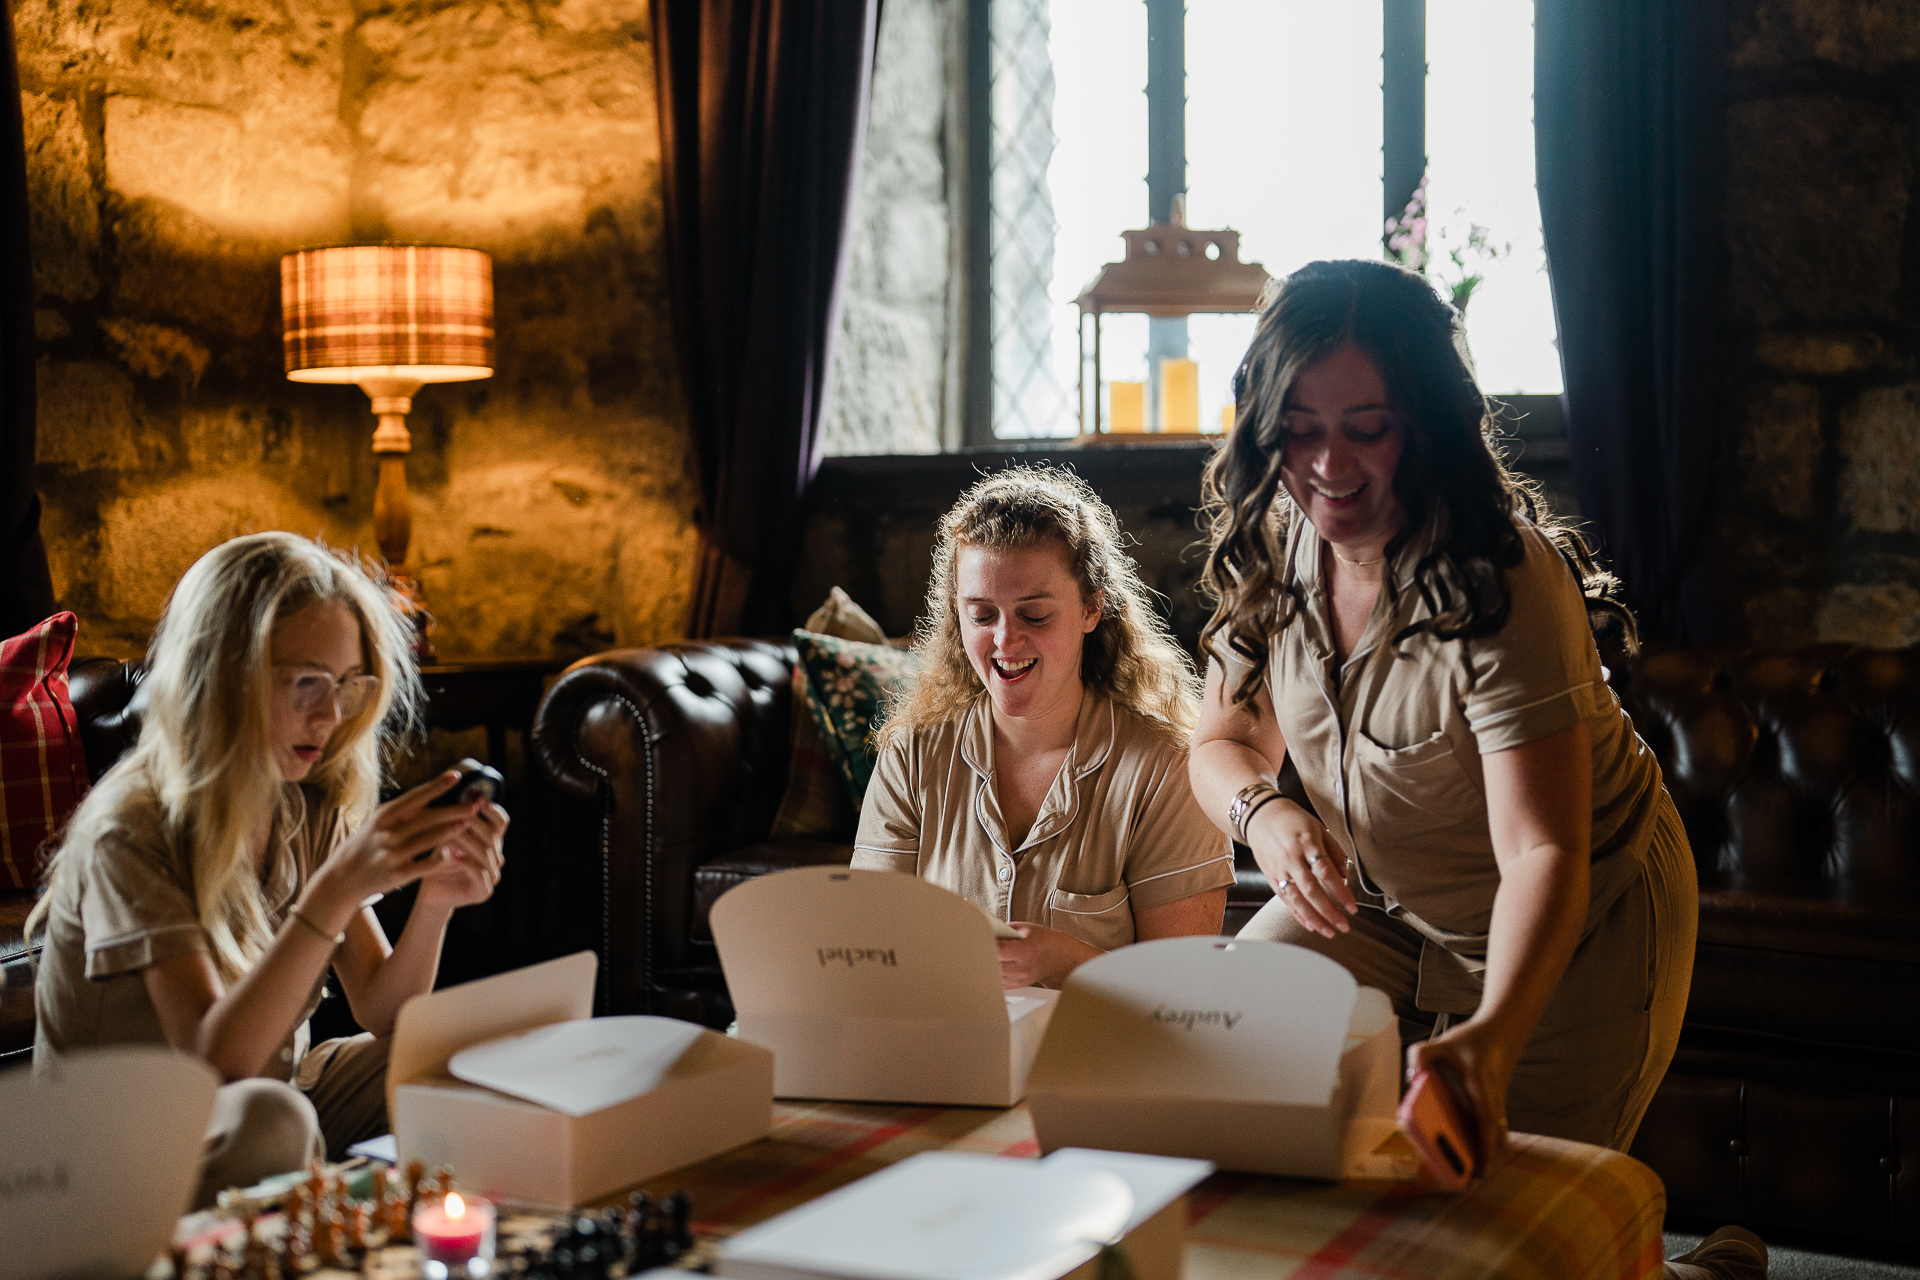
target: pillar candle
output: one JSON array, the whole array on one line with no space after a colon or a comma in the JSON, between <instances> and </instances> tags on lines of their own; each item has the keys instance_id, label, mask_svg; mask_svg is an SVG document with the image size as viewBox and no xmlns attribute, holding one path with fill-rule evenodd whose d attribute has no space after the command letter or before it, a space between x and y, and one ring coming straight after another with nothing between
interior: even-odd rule
<instances>
[{"instance_id":1,"label":"pillar candle","mask_svg":"<svg viewBox=\"0 0 1920 1280\"><path fill-rule=\"evenodd\" d=\"M1174 432L1199 432L1199 384L1197 363L1189 359L1165 357L1160 364L1160 430Z\"/></svg>"},{"instance_id":2,"label":"pillar candle","mask_svg":"<svg viewBox=\"0 0 1920 1280\"><path fill-rule=\"evenodd\" d=\"M1109 381L1109 412L1108 429L1112 432L1140 432L1145 430L1145 383L1137 381Z\"/></svg>"},{"instance_id":3,"label":"pillar candle","mask_svg":"<svg viewBox=\"0 0 1920 1280\"><path fill-rule=\"evenodd\" d=\"M1219 428L1220 432L1225 433L1232 431L1234 424L1237 405L1230 402L1222 407Z\"/></svg>"}]
</instances>

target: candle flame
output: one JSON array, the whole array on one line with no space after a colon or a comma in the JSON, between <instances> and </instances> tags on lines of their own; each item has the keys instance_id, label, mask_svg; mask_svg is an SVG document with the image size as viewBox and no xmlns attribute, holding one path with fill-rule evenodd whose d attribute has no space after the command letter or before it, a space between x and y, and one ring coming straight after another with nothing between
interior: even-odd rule
<instances>
[{"instance_id":1,"label":"candle flame","mask_svg":"<svg viewBox=\"0 0 1920 1280\"><path fill-rule=\"evenodd\" d=\"M462 1218L466 1210L466 1206L462 1198L456 1193L449 1193L446 1198L444 1207L446 1215L450 1218Z\"/></svg>"}]
</instances>

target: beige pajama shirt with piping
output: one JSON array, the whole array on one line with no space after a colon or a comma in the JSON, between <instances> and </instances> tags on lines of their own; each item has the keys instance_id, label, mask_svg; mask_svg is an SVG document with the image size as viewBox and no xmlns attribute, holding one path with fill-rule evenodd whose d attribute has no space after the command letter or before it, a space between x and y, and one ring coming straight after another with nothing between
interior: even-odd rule
<instances>
[{"instance_id":1,"label":"beige pajama shirt with piping","mask_svg":"<svg viewBox=\"0 0 1920 1280\"><path fill-rule=\"evenodd\" d=\"M169 833L158 797L149 786L131 789L115 821L92 844L68 848L52 889L46 936L36 975L35 1066L45 1066L64 1053L104 1045L167 1045L157 1011L148 995L142 970L174 956L212 950L196 911L189 845ZM249 1184L260 1177L298 1167L324 1151L338 1157L348 1145L386 1131L384 1080L389 1038L363 1034L310 1047L307 1020L324 994L324 972L310 993L293 1030L254 1078L222 1085L205 1139L199 1204L224 1187ZM277 934L310 878L344 834L336 811L323 810L314 791L288 783L287 807L296 820L274 826L262 882L269 928Z\"/></svg>"},{"instance_id":2,"label":"beige pajama shirt with piping","mask_svg":"<svg viewBox=\"0 0 1920 1280\"><path fill-rule=\"evenodd\" d=\"M1230 845L1200 809L1188 782L1186 749L1167 729L1090 690L1083 694L1072 745L1026 837L1015 846L1007 834L994 786L992 716L985 695L953 721L893 736L883 746L861 810L853 867L915 874L969 899L997 918L1045 925L1107 950L1135 942L1135 913L1233 884Z\"/></svg>"},{"instance_id":3,"label":"beige pajama shirt with piping","mask_svg":"<svg viewBox=\"0 0 1920 1280\"><path fill-rule=\"evenodd\" d=\"M1535 527L1521 525L1526 558L1506 575L1512 598L1509 620L1493 635L1444 642L1423 631L1395 645L1393 636L1430 613L1413 582L1413 567L1435 542L1436 523L1413 538L1388 567L1398 591L1382 593L1363 635L1344 664L1336 660L1321 568L1321 540L1306 520L1295 520L1286 549L1305 606L1270 646L1269 686L1279 729L1332 846L1350 857L1349 886L1362 906L1350 932L1327 940L1300 927L1282 897L1268 903L1240 934L1288 941L1327 954L1393 998L1406 1040L1425 1037L1479 1008L1499 868L1493 852L1481 756L1527 744L1585 721L1592 739L1591 894L1578 949L1524 1053L1508 1095L1511 1128L1626 1149L1676 1047L1691 975L1697 915L1696 879L1687 839L1656 762L1606 684L1577 581L1556 549ZM1216 644L1231 680L1246 667Z\"/></svg>"}]
</instances>

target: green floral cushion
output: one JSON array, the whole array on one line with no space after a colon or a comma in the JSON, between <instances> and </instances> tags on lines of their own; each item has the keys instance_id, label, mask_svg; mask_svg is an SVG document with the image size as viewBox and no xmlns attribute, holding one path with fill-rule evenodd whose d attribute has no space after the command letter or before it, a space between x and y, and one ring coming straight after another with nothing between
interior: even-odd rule
<instances>
[{"instance_id":1,"label":"green floral cushion","mask_svg":"<svg viewBox=\"0 0 1920 1280\"><path fill-rule=\"evenodd\" d=\"M797 689L856 808L861 805L877 759L876 731L884 721L886 706L891 696L910 682L920 666L918 654L884 645L858 642L797 630L793 634L803 678Z\"/></svg>"}]
</instances>

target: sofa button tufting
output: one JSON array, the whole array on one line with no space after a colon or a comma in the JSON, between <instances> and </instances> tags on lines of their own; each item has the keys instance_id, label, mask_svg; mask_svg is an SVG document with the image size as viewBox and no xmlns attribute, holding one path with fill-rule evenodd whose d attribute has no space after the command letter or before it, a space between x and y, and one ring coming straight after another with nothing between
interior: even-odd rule
<instances>
[{"instance_id":1,"label":"sofa button tufting","mask_svg":"<svg viewBox=\"0 0 1920 1280\"><path fill-rule=\"evenodd\" d=\"M1728 1151L1732 1156L1744 1158L1749 1152L1748 1143L1743 1139L1736 1138L1729 1142Z\"/></svg>"}]
</instances>

